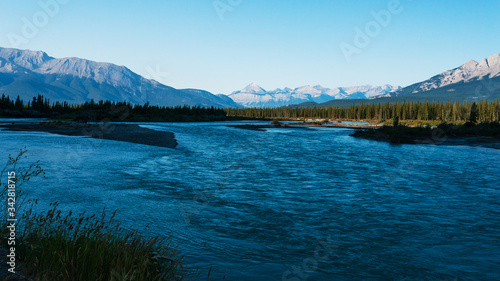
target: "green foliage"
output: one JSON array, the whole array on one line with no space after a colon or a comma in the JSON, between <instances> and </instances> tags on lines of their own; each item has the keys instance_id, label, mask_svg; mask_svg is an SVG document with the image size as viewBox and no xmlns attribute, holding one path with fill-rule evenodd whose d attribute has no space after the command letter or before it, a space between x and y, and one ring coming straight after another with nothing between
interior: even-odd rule
<instances>
[{"instance_id":1,"label":"green foliage","mask_svg":"<svg viewBox=\"0 0 500 281\"><path fill-rule=\"evenodd\" d=\"M388 141L394 143L431 143L440 142L447 138L462 137L500 137L500 122L492 122L482 123L475 125L469 122L463 123L465 124L458 125L443 123L436 127L424 126L411 127L403 126L385 126L376 129L360 130L356 131L352 136L378 140Z\"/></svg>"},{"instance_id":2,"label":"green foliage","mask_svg":"<svg viewBox=\"0 0 500 281\"><path fill-rule=\"evenodd\" d=\"M399 117L400 116L396 115L393 117L393 127L398 127L399 125Z\"/></svg>"},{"instance_id":3,"label":"green foliage","mask_svg":"<svg viewBox=\"0 0 500 281\"><path fill-rule=\"evenodd\" d=\"M227 116L231 117L267 119L291 119L305 118L355 120L390 120L397 116L399 120L437 121L444 122L462 122L469 121L472 112L473 113L472 117L477 116L477 122L495 122L500 121L500 109L499 101L482 101L477 103L437 102L433 103L427 102L406 102L375 104L366 104L352 105L349 107L304 107L290 108L286 107L276 108L264 108L226 109ZM474 104L476 109L472 111Z\"/></svg>"},{"instance_id":4,"label":"green foliage","mask_svg":"<svg viewBox=\"0 0 500 281\"><path fill-rule=\"evenodd\" d=\"M126 102L101 101L97 102L93 100L78 105L56 102L51 104L49 100L40 95L33 98L33 100L24 105L23 101L18 97L16 101L13 101L3 95L0 101L0 116L13 117L42 117L81 121L85 122L90 121L121 121L138 122L142 121L157 122L173 122L196 121L213 121L226 120L226 114L224 110L215 107L187 106L166 107L149 105L149 103L142 105L136 105Z\"/></svg>"},{"instance_id":5,"label":"green foliage","mask_svg":"<svg viewBox=\"0 0 500 281\"><path fill-rule=\"evenodd\" d=\"M0 185L2 189L2 198L6 198L8 186L2 179L7 178L4 173L14 171L16 175L16 211L18 220L16 230L17 234L16 238L17 262L23 265L24 273L38 280L59 280L63 281L76 280L185 280L187 273L181 262L182 257L171 247L166 237L156 237L147 239L138 234L138 230L128 231L122 228L114 219L115 213L107 220L105 209L100 216L93 215L89 216L84 213L74 216L71 211L65 215L58 209L59 203L50 204L51 208L48 212L35 212L34 208L37 200L30 200L21 190L20 186L27 182L33 177L44 173L38 162L25 166L19 164L26 156L26 148L15 157L10 156L6 164L0 173ZM7 204L1 204L2 217L0 235L0 243L5 246L9 235L7 227ZM28 205L21 204L22 200L32 203Z\"/></svg>"},{"instance_id":6,"label":"green foliage","mask_svg":"<svg viewBox=\"0 0 500 281\"><path fill-rule=\"evenodd\" d=\"M7 163L4 166L0 173L0 182L1 198L5 199L8 191L7 172L15 171L15 177L12 179L15 183L16 199L15 203L17 211L22 210L24 202L31 202L31 200L27 200L21 187L32 178L44 173L38 161L29 165L18 166L21 160L27 158L27 150L22 148L15 157L9 154ZM7 211L8 205L4 204L0 204L2 231L5 231L6 220L8 213Z\"/></svg>"},{"instance_id":7,"label":"green foliage","mask_svg":"<svg viewBox=\"0 0 500 281\"><path fill-rule=\"evenodd\" d=\"M23 103L19 96L17 97L15 101L10 99L9 97L6 97L3 93L2 96L0 100L0 109L19 110L19 111L23 109Z\"/></svg>"},{"instance_id":8,"label":"green foliage","mask_svg":"<svg viewBox=\"0 0 500 281\"><path fill-rule=\"evenodd\" d=\"M400 120L398 125L409 126L437 126L443 123L442 121L436 120ZM457 121L455 122L449 122L449 124L451 124L460 125L464 123L463 121ZM394 124L390 121L386 121L384 122L380 122L386 125Z\"/></svg>"},{"instance_id":9,"label":"green foliage","mask_svg":"<svg viewBox=\"0 0 500 281\"><path fill-rule=\"evenodd\" d=\"M87 216L83 213L73 217L72 212L63 216L57 202L50 211L34 214L31 209L24 214L22 219L24 223L22 237L19 245L20 256L26 267L28 273L36 276L40 280L147 280L183 280L186 273L177 253L169 245L167 238L157 238L146 239L139 235L137 231L128 232L120 227L119 223L114 221L115 213L107 220L105 211L99 216Z\"/></svg>"},{"instance_id":10,"label":"green foliage","mask_svg":"<svg viewBox=\"0 0 500 281\"><path fill-rule=\"evenodd\" d=\"M478 109L476 103L474 102L471 106L468 122L472 123L473 124L477 123L478 115Z\"/></svg>"},{"instance_id":11,"label":"green foliage","mask_svg":"<svg viewBox=\"0 0 500 281\"><path fill-rule=\"evenodd\" d=\"M461 125L456 125L444 123L439 125L437 129L441 130L446 135L454 137L469 136L481 136L496 137L500 137L500 122L485 122L477 124L474 124L470 122L467 122Z\"/></svg>"}]
</instances>

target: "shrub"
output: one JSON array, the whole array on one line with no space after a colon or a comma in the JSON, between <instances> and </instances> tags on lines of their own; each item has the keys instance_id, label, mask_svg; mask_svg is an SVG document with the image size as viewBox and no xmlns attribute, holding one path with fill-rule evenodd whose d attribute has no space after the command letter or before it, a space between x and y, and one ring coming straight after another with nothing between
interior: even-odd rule
<instances>
[{"instance_id":1,"label":"shrub","mask_svg":"<svg viewBox=\"0 0 500 281\"><path fill-rule=\"evenodd\" d=\"M19 247L20 257L24 263L28 273L36 276L40 280L176 280L181 280L186 276L178 253L171 248L166 237L146 239L139 235L137 230L130 232L123 229L114 220L116 210L107 221L105 209L100 216L86 216L84 212L74 217L71 211L63 217L58 203L52 203L52 209L46 212L34 213L31 208L21 217L24 224Z\"/></svg>"},{"instance_id":2,"label":"shrub","mask_svg":"<svg viewBox=\"0 0 500 281\"><path fill-rule=\"evenodd\" d=\"M75 215L70 211L65 215L58 209L59 203L51 203L49 211L35 212L34 208L37 201L29 199L19 187L33 177L43 173L43 169L39 166L39 162L26 166L19 166L19 161L25 157L25 149L20 151L17 157L9 156L8 162L0 172L0 185L3 199L9 190L6 182L2 182L5 171L16 171L16 211L18 215L18 221L16 227L16 262L22 263L27 275L32 276L37 280L83 280L185 280L187 273L181 262L182 257L176 250L171 247L167 237L144 238L137 230L129 231L122 228L115 220L116 210L108 220L105 209L100 216L82 214ZM6 246L6 239L9 235L7 228L7 204L1 204L2 218L0 237L0 243Z\"/></svg>"}]
</instances>

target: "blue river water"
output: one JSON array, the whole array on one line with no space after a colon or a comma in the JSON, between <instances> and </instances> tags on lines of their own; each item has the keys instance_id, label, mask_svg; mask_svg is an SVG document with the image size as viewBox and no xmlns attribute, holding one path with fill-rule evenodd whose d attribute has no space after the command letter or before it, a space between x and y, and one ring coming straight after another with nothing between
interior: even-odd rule
<instances>
[{"instance_id":1,"label":"blue river water","mask_svg":"<svg viewBox=\"0 0 500 281\"><path fill-rule=\"evenodd\" d=\"M199 268L204 281L210 267L212 280L314 280L500 280L500 150L481 147L433 145L395 145L350 137L353 130L333 128L297 129L273 129L263 132L227 127L228 124L263 123L251 122L190 123L142 123L143 127L174 132L180 146L170 149L113 141L64 136L38 132L16 132L0 131L1 157L25 147L29 150L27 162L39 160L46 173L45 177L34 178L24 187L31 197L38 198L41 208L57 200L62 208L75 211L100 212L104 208L117 211L117 218L125 227L142 229L149 224L147 235L168 235L185 256L184 261L191 268Z\"/></svg>"}]
</instances>

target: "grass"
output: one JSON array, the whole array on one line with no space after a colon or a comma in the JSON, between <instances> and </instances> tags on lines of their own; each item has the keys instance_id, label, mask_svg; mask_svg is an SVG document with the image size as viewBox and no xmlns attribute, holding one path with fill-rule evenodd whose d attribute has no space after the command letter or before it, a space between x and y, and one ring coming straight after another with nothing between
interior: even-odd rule
<instances>
[{"instance_id":1,"label":"grass","mask_svg":"<svg viewBox=\"0 0 500 281\"><path fill-rule=\"evenodd\" d=\"M139 235L137 231L128 232L121 228L119 224L114 221L115 213L107 220L105 211L99 216L87 216L83 213L75 216L70 212L64 216L58 208L58 204L54 203L51 210L37 214L32 213L32 208L21 217L24 222L21 243L19 244L20 256L25 265L28 274L34 274L40 280L183 280L185 273L178 255L170 246L167 238L157 238L146 239Z\"/></svg>"},{"instance_id":2,"label":"grass","mask_svg":"<svg viewBox=\"0 0 500 281\"><path fill-rule=\"evenodd\" d=\"M39 175L44 172L37 163L24 167L18 166L18 162L25 157L26 150L21 150L17 157L10 157L5 167L0 173L2 179L6 178L5 171L16 171L16 185L17 201L28 203L15 206L18 220L16 232L16 263L23 265L23 274L40 281L99 280L186 280L187 272L181 261L183 257L171 246L167 237L144 238L137 230L130 231L123 229L115 219L116 212L111 214L108 219L106 209L99 215L73 214L71 211L65 214L60 210L58 202L50 204L50 210L39 212L35 211L36 200L29 200L26 195L22 193L20 186L29 181L31 177ZM2 219L0 234L0 244L6 248L9 233L6 227L7 223L7 206L3 203L0 208ZM6 201L7 184L0 179L0 186L2 186L2 196Z\"/></svg>"},{"instance_id":3,"label":"grass","mask_svg":"<svg viewBox=\"0 0 500 281\"><path fill-rule=\"evenodd\" d=\"M399 125L408 126L437 126L443 123L443 121L437 120L399 120ZM379 120L373 123L375 123L387 125L392 125L393 123L393 119L388 119L390 120ZM446 124L458 125L462 125L466 122L460 121L448 123Z\"/></svg>"}]
</instances>

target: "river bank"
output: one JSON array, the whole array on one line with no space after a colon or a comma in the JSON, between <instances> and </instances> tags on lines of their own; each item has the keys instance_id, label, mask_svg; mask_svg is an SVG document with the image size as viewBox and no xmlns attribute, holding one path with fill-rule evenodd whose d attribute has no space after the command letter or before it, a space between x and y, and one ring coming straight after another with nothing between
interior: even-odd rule
<instances>
[{"instance_id":1,"label":"river bank","mask_svg":"<svg viewBox=\"0 0 500 281\"><path fill-rule=\"evenodd\" d=\"M141 127L139 125L131 124L102 123L86 124L74 122L44 122L42 123L26 123L0 124L0 128L11 131L21 131L44 132L55 134L70 136L75 136L110 140L133 143L153 146L165 148L174 148L178 145L174 134L170 132L158 131Z\"/></svg>"},{"instance_id":2,"label":"river bank","mask_svg":"<svg viewBox=\"0 0 500 281\"><path fill-rule=\"evenodd\" d=\"M354 132L351 136L359 138L387 142L397 144L433 144L456 145L482 146L500 149L500 124L496 122L475 124L468 123L461 125L442 124L436 127L425 127L419 126L415 127L403 126L383 126L377 129L371 128Z\"/></svg>"},{"instance_id":3,"label":"river bank","mask_svg":"<svg viewBox=\"0 0 500 281\"><path fill-rule=\"evenodd\" d=\"M254 125L256 124L234 125L228 125L228 127L238 128L242 129L260 131L264 131L267 129L273 129L277 128L290 129L290 128L297 129L305 129L318 127L327 128L335 128L358 129L370 129L377 128L383 126L380 124L360 124L346 123L314 122L288 123L283 123L278 121L274 121L269 124L262 124Z\"/></svg>"}]
</instances>

